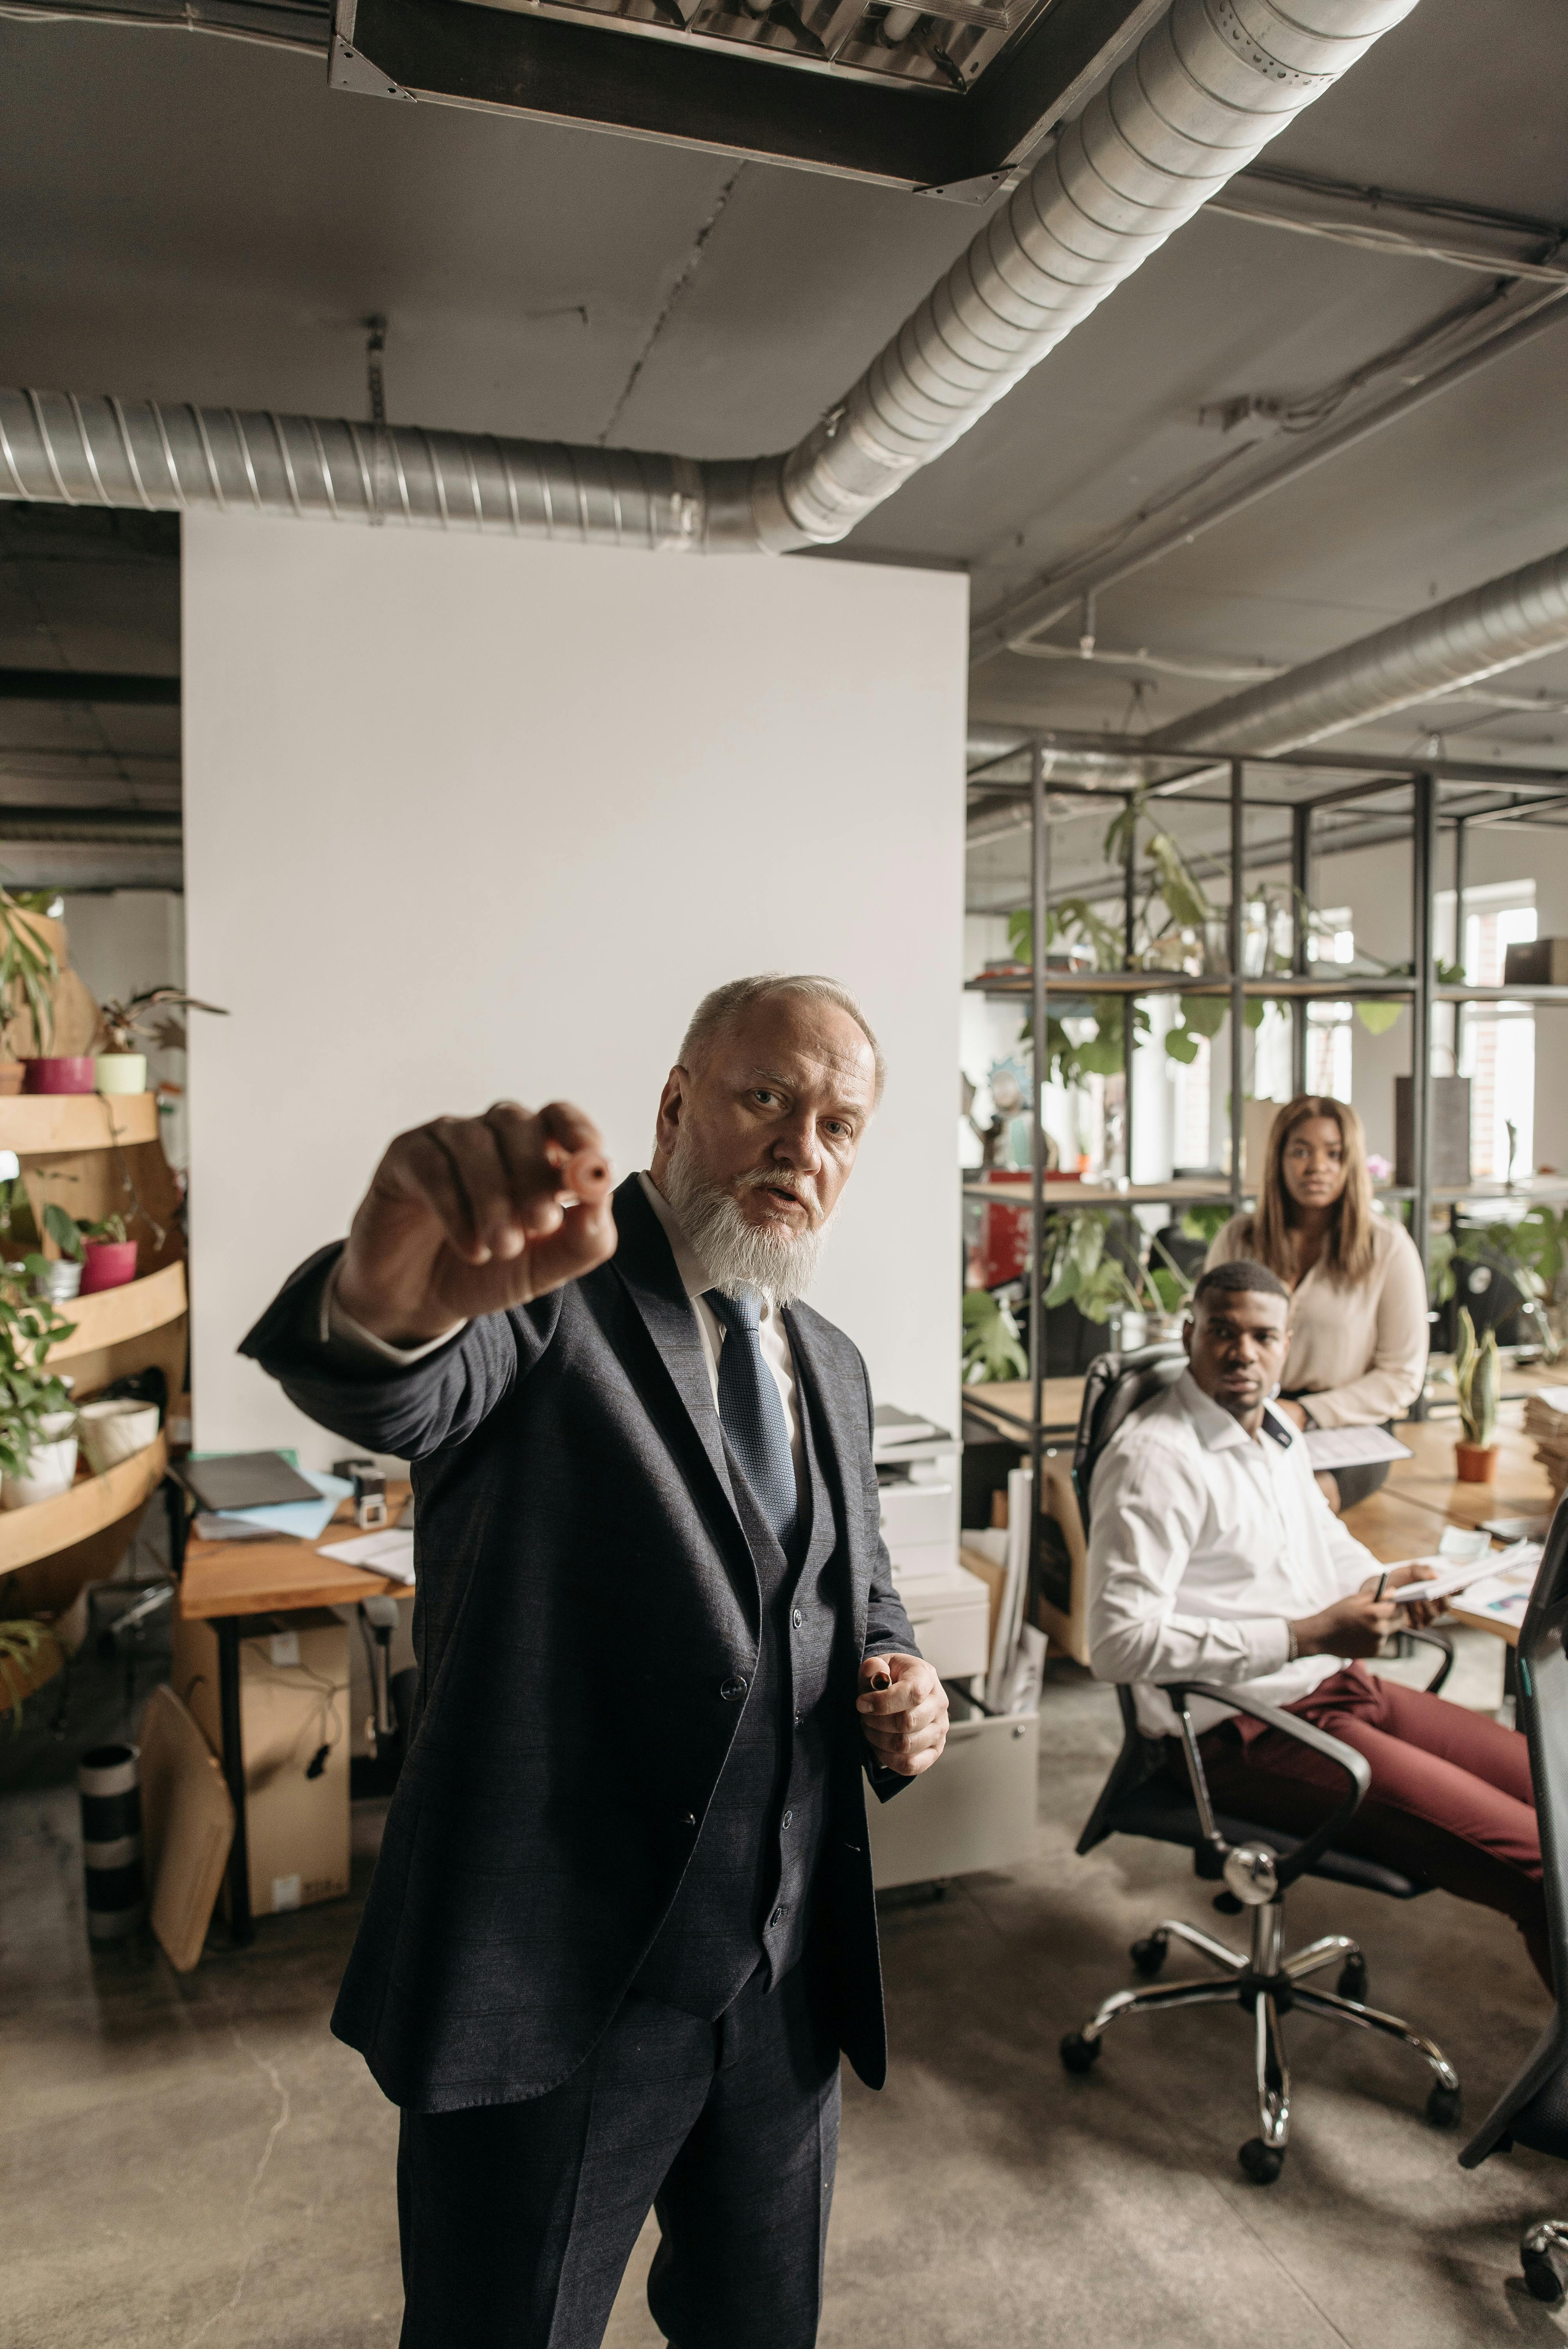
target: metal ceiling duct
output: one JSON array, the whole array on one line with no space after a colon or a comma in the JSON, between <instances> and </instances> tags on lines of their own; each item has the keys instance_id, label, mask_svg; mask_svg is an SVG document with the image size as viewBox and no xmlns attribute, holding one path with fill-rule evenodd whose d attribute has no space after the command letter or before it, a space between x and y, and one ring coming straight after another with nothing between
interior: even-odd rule
<instances>
[{"instance_id":1,"label":"metal ceiling duct","mask_svg":"<svg viewBox=\"0 0 1568 2349\"><path fill-rule=\"evenodd\" d=\"M833 543L962 435L1272 139L1411 10L1415 0L1176 0L843 398L788 453L720 461L197 408L0 390L0 492L39 502L170 509L215 507L692 550L780 552Z\"/></svg>"},{"instance_id":2,"label":"metal ceiling duct","mask_svg":"<svg viewBox=\"0 0 1568 2349\"><path fill-rule=\"evenodd\" d=\"M1282 752L1321 740L1568 646L1568 554L1567 548L1437 605L1269 681L1202 709L1149 739L1151 745L1258 755Z\"/></svg>"}]
</instances>

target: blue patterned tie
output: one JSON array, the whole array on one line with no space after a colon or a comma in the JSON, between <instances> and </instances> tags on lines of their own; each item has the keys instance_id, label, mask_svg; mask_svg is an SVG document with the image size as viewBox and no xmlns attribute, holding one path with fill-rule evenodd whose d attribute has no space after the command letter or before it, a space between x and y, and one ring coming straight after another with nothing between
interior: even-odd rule
<instances>
[{"instance_id":1,"label":"blue patterned tie","mask_svg":"<svg viewBox=\"0 0 1568 2349\"><path fill-rule=\"evenodd\" d=\"M795 1530L798 1510L796 1478L782 1398L761 1352L759 1328L760 1297L751 1290L738 1299L713 1288L704 1298L724 1328L725 1339L719 1353L718 1396L720 1422L736 1461L765 1519L788 1555Z\"/></svg>"}]
</instances>

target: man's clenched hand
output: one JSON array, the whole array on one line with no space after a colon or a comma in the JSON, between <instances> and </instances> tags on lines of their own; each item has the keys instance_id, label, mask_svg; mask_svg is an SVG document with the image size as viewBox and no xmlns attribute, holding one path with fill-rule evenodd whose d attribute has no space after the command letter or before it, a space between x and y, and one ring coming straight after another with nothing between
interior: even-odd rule
<instances>
[{"instance_id":1,"label":"man's clenched hand","mask_svg":"<svg viewBox=\"0 0 1568 2349\"><path fill-rule=\"evenodd\" d=\"M558 1102L535 1113L503 1101L478 1118L442 1117L392 1142L355 1217L339 1272L336 1296L346 1313L371 1333L392 1344L416 1345L444 1335L464 1320L528 1302L589 1271L613 1255L616 1241L609 1166L597 1129L579 1110Z\"/></svg>"},{"instance_id":2,"label":"man's clenched hand","mask_svg":"<svg viewBox=\"0 0 1568 2349\"><path fill-rule=\"evenodd\" d=\"M940 1759L947 1736L949 1705L946 1692L932 1665L918 1657L895 1653L866 1657L860 1669L860 1693L857 1702L861 1729L877 1762L909 1778L922 1774Z\"/></svg>"}]
</instances>

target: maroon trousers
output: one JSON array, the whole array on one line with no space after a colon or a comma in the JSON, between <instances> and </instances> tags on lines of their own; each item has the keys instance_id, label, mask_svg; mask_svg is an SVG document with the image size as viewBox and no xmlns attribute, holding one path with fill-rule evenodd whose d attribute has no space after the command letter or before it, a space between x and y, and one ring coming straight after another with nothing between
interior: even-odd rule
<instances>
[{"instance_id":1,"label":"maroon trousers","mask_svg":"<svg viewBox=\"0 0 1568 2349\"><path fill-rule=\"evenodd\" d=\"M1529 1954L1550 1993L1553 1982L1542 1890L1541 1853L1525 1737L1481 1713L1377 1677L1357 1661L1336 1672L1289 1711L1355 1748L1369 1764L1372 1782L1367 1797L1336 1843L1347 1851L1397 1868L1507 1915L1520 1929ZM1204 1734L1199 1744L1216 1809L1301 1837L1316 1826L1346 1792L1344 1772L1279 1732L1238 1715Z\"/></svg>"}]
</instances>

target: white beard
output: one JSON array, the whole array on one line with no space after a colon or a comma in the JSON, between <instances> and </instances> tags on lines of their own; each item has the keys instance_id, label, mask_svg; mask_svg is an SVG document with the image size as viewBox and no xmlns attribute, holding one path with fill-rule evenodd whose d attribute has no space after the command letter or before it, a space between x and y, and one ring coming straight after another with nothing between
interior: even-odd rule
<instances>
[{"instance_id":1,"label":"white beard","mask_svg":"<svg viewBox=\"0 0 1568 2349\"><path fill-rule=\"evenodd\" d=\"M728 1294L764 1290L781 1307L802 1299L811 1283L833 1216L799 1230L781 1222L756 1225L748 1218L735 1192L701 1174L692 1163L690 1152L678 1141L666 1169L663 1189L694 1250L707 1271L713 1286ZM740 1178L740 1189L761 1187L775 1177L770 1168Z\"/></svg>"}]
</instances>

